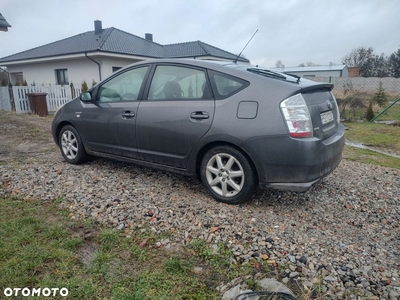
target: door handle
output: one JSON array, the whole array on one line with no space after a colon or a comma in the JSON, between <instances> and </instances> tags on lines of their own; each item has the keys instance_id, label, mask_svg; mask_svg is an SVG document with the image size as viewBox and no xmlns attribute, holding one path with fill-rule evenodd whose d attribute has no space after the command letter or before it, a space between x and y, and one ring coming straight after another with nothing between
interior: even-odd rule
<instances>
[{"instance_id":1,"label":"door handle","mask_svg":"<svg viewBox=\"0 0 400 300\"><path fill-rule=\"evenodd\" d=\"M190 118L196 120L200 120L207 119L209 118L209 114L207 112L203 112L199 111L197 112L195 112L191 113Z\"/></svg>"},{"instance_id":2,"label":"door handle","mask_svg":"<svg viewBox=\"0 0 400 300\"><path fill-rule=\"evenodd\" d=\"M123 119L132 118L136 115L135 114L133 111L126 111L124 112L123 112L121 116L122 116Z\"/></svg>"}]
</instances>

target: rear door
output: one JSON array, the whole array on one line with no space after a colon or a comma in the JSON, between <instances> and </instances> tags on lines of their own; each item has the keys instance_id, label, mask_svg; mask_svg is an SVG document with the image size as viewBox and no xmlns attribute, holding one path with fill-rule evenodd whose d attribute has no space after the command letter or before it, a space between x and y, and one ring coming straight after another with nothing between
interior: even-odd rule
<instances>
[{"instance_id":1,"label":"rear door","mask_svg":"<svg viewBox=\"0 0 400 300\"><path fill-rule=\"evenodd\" d=\"M195 144L209 129L212 123L214 115L214 101L210 94L209 84L205 70L177 64L158 64L151 81L148 85L148 97L139 104L136 122L136 133L139 158L149 162L166 165L178 168L186 168L190 152Z\"/></svg>"},{"instance_id":2,"label":"rear door","mask_svg":"<svg viewBox=\"0 0 400 300\"><path fill-rule=\"evenodd\" d=\"M135 126L136 122L137 110L139 103L138 99L143 90L143 83L149 68L148 66L143 66L124 71L100 85L94 102L86 105L82 117L82 132L85 139L85 143L90 150L102 153L133 158L138 158L137 152Z\"/></svg>"}]
</instances>

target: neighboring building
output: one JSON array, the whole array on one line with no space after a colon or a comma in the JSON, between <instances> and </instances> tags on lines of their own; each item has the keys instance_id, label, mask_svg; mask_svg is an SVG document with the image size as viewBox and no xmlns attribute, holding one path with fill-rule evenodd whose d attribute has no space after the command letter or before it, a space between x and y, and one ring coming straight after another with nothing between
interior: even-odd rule
<instances>
[{"instance_id":1,"label":"neighboring building","mask_svg":"<svg viewBox=\"0 0 400 300\"><path fill-rule=\"evenodd\" d=\"M75 86L79 86L84 80L91 86L92 81L98 82L110 75L117 70L131 63L152 58L186 58L212 60L233 61L236 55L200 41L196 41L176 44L162 45L154 42L152 34L145 33L145 39L112 27L103 30L101 21L95 20L94 24L95 30L76 35L71 37L9 56L0 59L0 66L5 66L10 74L13 85L22 77L29 84L35 83L36 85L49 84L67 85L73 82ZM249 63L247 59L240 57L238 62Z\"/></svg>"},{"instance_id":2,"label":"neighboring building","mask_svg":"<svg viewBox=\"0 0 400 300\"><path fill-rule=\"evenodd\" d=\"M4 32L8 31L8 27L12 27L11 26L2 15L0 12L0 31L6 31Z\"/></svg>"},{"instance_id":3,"label":"neighboring building","mask_svg":"<svg viewBox=\"0 0 400 300\"><path fill-rule=\"evenodd\" d=\"M307 78L320 77L348 77L349 75L348 67L345 65L329 65L327 66L321 66L303 67L281 68L271 68L270 71L275 71L283 73L287 73L297 75L301 77Z\"/></svg>"},{"instance_id":4,"label":"neighboring building","mask_svg":"<svg viewBox=\"0 0 400 300\"><path fill-rule=\"evenodd\" d=\"M360 75L360 67L348 67L349 73L349 77L359 77Z\"/></svg>"}]
</instances>

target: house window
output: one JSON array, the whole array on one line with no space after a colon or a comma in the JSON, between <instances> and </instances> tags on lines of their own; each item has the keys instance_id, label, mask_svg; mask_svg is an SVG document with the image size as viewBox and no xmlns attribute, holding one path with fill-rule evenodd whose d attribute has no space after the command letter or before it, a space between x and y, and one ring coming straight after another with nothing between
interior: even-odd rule
<instances>
[{"instance_id":1,"label":"house window","mask_svg":"<svg viewBox=\"0 0 400 300\"><path fill-rule=\"evenodd\" d=\"M18 85L16 86L22 85L24 81L23 76L23 72L12 72L14 73L10 73L10 77L11 83L14 85Z\"/></svg>"},{"instance_id":2,"label":"house window","mask_svg":"<svg viewBox=\"0 0 400 300\"><path fill-rule=\"evenodd\" d=\"M113 66L112 69L112 71L113 73L117 71L123 67L117 67Z\"/></svg>"},{"instance_id":3,"label":"house window","mask_svg":"<svg viewBox=\"0 0 400 300\"><path fill-rule=\"evenodd\" d=\"M56 83L60 85L67 85L69 84L68 79L68 73L67 69L57 69L55 70L56 76Z\"/></svg>"}]
</instances>

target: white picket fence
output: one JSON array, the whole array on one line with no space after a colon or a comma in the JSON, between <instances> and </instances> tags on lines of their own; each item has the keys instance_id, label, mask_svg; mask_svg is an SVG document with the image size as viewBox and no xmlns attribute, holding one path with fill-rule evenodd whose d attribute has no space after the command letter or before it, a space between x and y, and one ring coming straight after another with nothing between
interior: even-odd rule
<instances>
[{"instance_id":1,"label":"white picket fence","mask_svg":"<svg viewBox=\"0 0 400 300\"><path fill-rule=\"evenodd\" d=\"M70 86L14 86L12 87L15 105L16 113L30 113L31 109L29 104L28 93L47 93L46 99L48 111L52 113L56 112L59 108L70 101L81 93L80 88L74 88L73 92L76 94L72 96L72 91Z\"/></svg>"}]
</instances>

